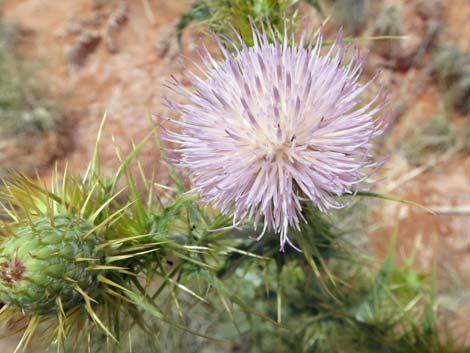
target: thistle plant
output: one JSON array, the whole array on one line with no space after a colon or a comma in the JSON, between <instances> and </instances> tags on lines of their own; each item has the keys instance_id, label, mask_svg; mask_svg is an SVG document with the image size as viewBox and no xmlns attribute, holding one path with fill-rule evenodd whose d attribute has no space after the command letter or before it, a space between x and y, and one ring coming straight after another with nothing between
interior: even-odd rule
<instances>
[{"instance_id":1,"label":"thistle plant","mask_svg":"<svg viewBox=\"0 0 470 353\"><path fill-rule=\"evenodd\" d=\"M14 320L24 327L24 335L18 346L17 351L26 347L40 323L48 323L44 332L45 341L55 340L58 352L62 350L65 339L73 332L82 331L84 327L97 327L114 337L104 322L119 314L119 309L126 307L118 293L120 286L113 281L130 272L119 266L114 266L112 256L118 255L121 250L108 251L113 233L107 234L110 223L115 222L126 207L113 204L118 193L110 193L101 185L95 169L91 167L84 179L69 177L65 171L63 175L53 174L53 185L50 189L22 174L13 174L5 180L0 192L1 204L3 209L0 244L0 299L5 304L0 313L1 322L5 325ZM132 309L126 308L128 312L132 315ZM108 273L108 269L113 269L113 273Z\"/></svg>"},{"instance_id":2,"label":"thistle plant","mask_svg":"<svg viewBox=\"0 0 470 353\"><path fill-rule=\"evenodd\" d=\"M139 163L135 161L135 168L141 172L143 188L139 189L130 167L140 150L154 134L150 133L126 158L116 149L121 164L113 177L107 179L101 175L98 149L101 133L100 129L94 155L84 177L69 176L66 168L63 173L54 172L51 187L46 187L40 179L36 181L22 174L14 173L4 180L0 193L0 201L3 212L0 227L0 301L4 304L0 311L0 324L17 323L24 334L15 352L25 350L35 332L39 332L47 345L52 345L55 351L80 352L91 349L91 343L104 337L108 352L120 352L127 333L134 327L146 332L150 329L143 317L149 315L174 328L205 336L186 327L183 323L184 315L174 317L174 306L179 307L182 293L202 303L208 303L199 292L216 294L227 303L235 303L244 310L263 316L229 291L217 277L216 271L223 258L237 249L223 239L226 231L222 230L230 224L230 219L218 213L194 203L194 195L184 195L182 183L170 166L169 171L175 186L164 186L145 176Z\"/></svg>"},{"instance_id":3,"label":"thistle plant","mask_svg":"<svg viewBox=\"0 0 470 353\"><path fill-rule=\"evenodd\" d=\"M180 157L177 164L189 169L194 192L200 193L202 202L211 203L223 213L232 215L234 226L248 219L254 219L254 223L265 222L259 238L270 228L280 235L281 251L287 242L294 247L288 236L289 226L300 230L300 223L305 220L302 213L304 202L312 202L320 211L325 212L347 206L380 164L372 158L372 140L384 133L387 126L387 115L383 113L385 98L380 89L372 99L361 98L374 79L365 84L358 83L364 63L357 50L350 54L345 47L341 33L326 54L321 54L323 38L321 29L315 38L304 30L298 43L290 46L286 23L283 36L277 36L271 24L260 23L261 31L253 21L251 28L254 45L249 48L239 36L241 50L231 41L234 52L229 51L216 36L224 60L216 61L207 51L202 58L205 67L198 72L191 72L187 77L194 90L188 90L179 80L174 83L175 90L185 99L184 103L168 102L180 119L171 121L182 129L165 131L165 139L176 144ZM269 37L275 37L274 43L270 42Z\"/></svg>"},{"instance_id":4,"label":"thistle plant","mask_svg":"<svg viewBox=\"0 0 470 353\"><path fill-rule=\"evenodd\" d=\"M167 102L180 119L168 119L178 128L162 130L162 138L176 144L177 166L188 168L193 187L189 193L171 164L166 164L171 182L164 185L146 175L136 156L150 138L160 139L152 132L125 157L116 146L120 166L111 177L104 177L99 164L100 129L93 157L84 177L70 176L66 170L54 173L51 186L14 172L1 188L0 261L0 324L17 323L25 331L16 351L25 350L35 331L42 331L49 349L56 352L129 352L181 350L187 353L202 348L194 340L208 339L207 352L226 350L250 352L264 351L343 352L350 350L369 352L447 352L436 334L434 302L424 294L424 277L409 267L399 268L393 262L394 243L384 264L377 272L347 241L328 213L333 209L347 207L357 194L394 199L363 190L373 183L370 178L381 164L372 154L374 138L383 134L388 124L383 91L374 92L372 99L362 98L376 78L362 85L359 80L365 62L358 52L346 49L341 33L324 55L322 30L309 34L304 31L297 42L283 19L280 32L275 22L251 22L248 33L235 34L240 43L215 36L224 59L218 61L206 51L200 73L189 72L190 90L177 80L173 86L186 102ZM303 250L279 253L279 236L282 251L286 242ZM275 5L283 1L253 1L248 4ZM237 337L243 344L231 345ZM262 222L261 235L255 228ZM173 337L177 342L173 345L167 341Z\"/></svg>"}]
</instances>

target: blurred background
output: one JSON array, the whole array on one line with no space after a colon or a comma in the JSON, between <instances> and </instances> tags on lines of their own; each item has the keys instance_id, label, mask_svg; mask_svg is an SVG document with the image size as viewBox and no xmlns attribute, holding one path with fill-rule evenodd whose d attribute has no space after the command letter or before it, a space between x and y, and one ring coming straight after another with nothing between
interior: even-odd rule
<instances>
[{"instance_id":1,"label":"blurred background","mask_svg":"<svg viewBox=\"0 0 470 353\"><path fill-rule=\"evenodd\" d=\"M442 307L443 323L460 343L470 344L470 0L324 0L320 1L281 1L293 15L309 20L309 26L319 26L327 17L326 38L334 39L339 27L343 26L348 37L401 36L397 39L359 41L362 51L369 51L364 82L380 69L380 82L389 90L389 106L395 120L389 134L378 145L383 155L390 153L389 161L381 168L377 191L419 203L435 210L435 216L415 207L392 202L374 201L361 202L351 210L338 215L339 224L361 234L370 251L383 258L388 250L391 234L397 234L396 251L399 261L413 257L412 266L418 271L429 272L435 269L438 279L438 304ZM197 49L204 43L216 54L208 29L218 30L191 0L0 0L0 177L13 168L29 174L38 173L46 179L57 163L62 168L67 161L70 172L82 173L90 159L99 125L105 112L108 118L103 137L102 156L104 166L110 170L118 164L115 154L116 145L125 153L148 132L153 123L152 113L159 117L170 114L161 97L173 93L163 86L172 74L180 78L185 66L179 60L182 54L197 59ZM155 170L165 180L165 168L159 166L159 152L149 146L140 156L147 171ZM252 0L255 15L265 16L262 3L274 1ZM0 352L13 352L8 339L0 341Z\"/></svg>"}]
</instances>

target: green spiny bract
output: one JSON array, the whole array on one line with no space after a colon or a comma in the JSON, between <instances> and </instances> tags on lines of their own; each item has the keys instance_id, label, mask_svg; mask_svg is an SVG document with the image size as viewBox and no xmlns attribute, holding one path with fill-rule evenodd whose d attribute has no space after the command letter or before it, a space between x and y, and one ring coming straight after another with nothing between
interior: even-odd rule
<instances>
[{"instance_id":1,"label":"green spiny bract","mask_svg":"<svg viewBox=\"0 0 470 353\"><path fill-rule=\"evenodd\" d=\"M22 224L15 227L12 234L7 234L0 246L0 300L24 312L44 314L70 309L82 301L82 296L74 289L77 285L88 292L92 291L96 286L96 273L88 269L89 262L79 260L99 258L95 246L98 242L96 235L91 232L92 227L82 220L78 220L67 216L58 215L51 219L43 216L33 220L31 224Z\"/></svg>"}]
</instances>

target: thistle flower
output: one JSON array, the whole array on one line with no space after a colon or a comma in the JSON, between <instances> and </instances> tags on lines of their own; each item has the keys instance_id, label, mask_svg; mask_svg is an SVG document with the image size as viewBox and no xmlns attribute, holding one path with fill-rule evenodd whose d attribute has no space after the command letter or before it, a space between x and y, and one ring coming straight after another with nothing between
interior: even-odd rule
<instances>
[{"instance_id":1,"label":"thistle flower","mask_svg":"<svg viewBox=\"0 0 470 353\"><path fill-rule=\"evenodd\" d=\"M385 115L378 116L385 103L385 97L379 92L365 103L361 96L374 79L363 85L358 82L364 63L357 50L349 57L341 33L326 55L319 53L322 46L322 29L316 37L304 31L297 46L292 33L292 46L285 26L283 38L276 36L270 24L260 24L261 30L252 22L254 46L248 47L240 37L241 50L232 41L233 51L229 50L215 37L224 59L218 62L205 50L201 57L205 68L197 67L201 74L191 71L187 78L194 89L190 90L184 87L183 83L175 79L174 89L187 100L184 104L168 101L168 105L181 117L179 121L172 120L181 129L165 131L163 139L179 144L176 150L180 155L178 165L189 169L194 192L199 192L203 202L212 203L224 213L232 215L234 226L247 219L254 219L255 225L263 219L264 225L260 237L270 228L280 235L281 251L287 242L293 246L288 237L288 227L299 228L300 222L305 220L302 214L303 202L311 201L323 212L346 206L380 163L373 161L371 153L372 140L383 133L387 124ZM272 44L268 37L275 38Z\"/></svg>"}]
</instances>

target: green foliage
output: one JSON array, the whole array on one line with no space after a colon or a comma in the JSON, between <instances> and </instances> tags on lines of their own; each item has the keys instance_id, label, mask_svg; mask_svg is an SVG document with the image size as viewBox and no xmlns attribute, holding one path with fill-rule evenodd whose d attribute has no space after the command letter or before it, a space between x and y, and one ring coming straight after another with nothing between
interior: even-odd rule
<instances>
[{"instance_id":1,"label":"green foliage","mask_svg":"<svg viewBox=\"0 0 470 353\"><path fill-rule=\"evenodd\" d=\"M398 36L403 35L403 27L402 29L403 21L403 16L401 10L398 6L388 6L381 12L378 18L374 28L374 33L381 36L386 35Z\"/></svg>"},{"instance_id":2,"label":"green foliage","mask_svg":"<svg viewBox=\"0 0 470 353\"><path fill-rule=\"evenodd\" d=\"M181 39L182 32L193 19L207 25L209 30L219 35L224 35L238 42L232 27L238 32L245 43L249 46L253 45L253 42L250 19L257 21L258 19L269 20L275 31L282 33L284 26L284 17L291 19L295 23L300 0L200 0L196 0L191 9L183 15L178 25L179 38ZM308 1L313 6L318 6L318 3L314 1Z\"/></svg>"},{"instance_id":3,"label":"green foliage","mask_svg":"<svg viewBox=\"0 0 470 353\"><path fill-rule=\"evenodd\" d=\"M439 115L421 125L413 125L405 136L403 142L403 149L406 157L410 163L417 165L421 164L426 161L430 154L431 153L446 150L455 143L456 137L451 125L447 118L443 115Z\"/></svg>"},{"instance_id":4,"label":"green foliage","mask_svg":"<svg viewBox=\"0 0 470 353\"><path fill-rule=\"evenodd\" d=\"M250 330L258 331L255 335L247 334L245 352L283 352L287 351L302 352L382 352L386 342L382 339L391 334L388 327L393 321L393 315L400 315L397 297L404 296L404 301L413 296L420 285L418 276L410 276L414 279L411 290L405 278L411 277L406 273L402 273L389 262L386 262L375 277L372 272L360 267L347 265L350 262L335 261L330 263L330 270L337 278L336 299L323 291L310 271L301 265L286 264L281 270L283 323L286 327L278 329L270 329L258 322L250 326ZM275 307L275 296L264 297L266 307ZM251 299L258 302L264 300L260 297ZM394 288L390 293L391 283ZM383 346L375 348L379 344Z\"/></svg>"},{"instance_id":5,"label":"green foliage","mask_svg":"<svg viewBox=\"0 0 470 353\"><path fill-rule=\"evenodd\" d=\"M258 316L254 316L236 306L229 305L232 321L219 314L225 310L221 298L208 293L205 298L209 303L218 303L220 309L205 310L189 298L180 302L182 310L190 313L186 326L222 338L224 342L216 341L205 341L181 331L167 330L157 322L152 322L152 335L138 335L132 339L139 342L135 347L141 353L173 352L177 353L256 352L371 353L466 353L466 348L459 348L451 342L441 342L438 334L433 291L429 287L429 278L413 269L413 255L402 265L397 264L393 249L396 244L392 243L387 257L380 267L365 258L361 264L355 264L348 260L338 260L336 256L328 261L328 270L336 279L335 297L329 294L319 282L317 276L301 254L276 254L273 259L257 259L252 256L241 256L231 255L232 271L219 271L219 278L230 285L231 290L252 306L280 323L275 325ZM269 249L269 239L263 247ZM238 249L245 249L250 244L245 244Z\"/></svg>"},{"instance_id":6,"label":"green foliage","mask_svg":"<svg viewBox=\"0 0 470 353\"><path fill-rule=\"evenodd\" d=\"M44 96L44 84L36 82L34 75L34 70L31 64L24 61L15 54L15 45L21 36L21 31L14 25L4 21L0 18L0 135L34 132L52 129L55 125L57 120L57 104L50 100Z\"/></svg>"},{"instance_id":7,"label":"green foliage","mask_svg":"<svg viewBox=\"0 0 470 353\"><path fill-rule=\"evenodd\" d=\"M324 13L321 4L320 0L306 0L306 3L313 7L316 11L322 15L324 15Z\"/></svg>"},{"instance_id":8,"label":"green foliage","mask_svg":"<svg viewBox=\"0 0 470 353\"><path fill-rule=\"evenodd\" d=\"M451 85L450 90L447 95L448 103L449 101L450 106L456 109L463 114L469 116L470 114L470 68L455 84Z\"/></svg>"},{"instance_id":9,"label":"green foliage","mask_svg":"<svg viewBox=\"0 0 470 353\"><path fill-rule=\"evenodd\" d=\"M455 45L448 43L438 47L433 54L431 62L433 72L441 88L445 93L446 99L450 107L457 110L466 115L470 115L470 101L468 98L470 95L470 53L461 52Z\"/></svg>"},{"instance_id":10,"label":"green foliage","mask_svg":"<svg viewBox=\"0 0 470 353\"><path fill-rule=\"evenodd\" d=\"M368 0L330 0L326 2L330 5L331 14L335 23L339 26L343 26L347 34L355 34L359 33L366 23L369 16L369 10L370 8Z\"/></svg>"},{"instance_id":11,"label":"green foliage","mask_svg":"<svg viewBox=\"0 0 470 353\"><path fill-rule=\"evenodd\" d=\"M233 45L240 47L239 41L240 37L247 46L253 46L252 24L261 29L269 23L274 31L266 30L269 41L284 37L285 27L290 35L298 26L301 18L300 12L302 1L298 0L226 0L222 1L214 0L196 0L191 8L182 15L177 26L178 38L180 45L183 30L194 20L206 26L209 30L217 35L229 50L234 50ZM344 19L338 19L347 32L357 32L359 28L358 20L365 21L368 11L368 1L354 1L350 8L346 0L341 0L334 4L332 10L338 16L344 13ZM344 43L352 43L362 40L366 41L373 40L385 40L398 39L397 35L385 35L360 38L354 37L344 37ZM325 16L324 3L316 0L304 0L307 4L311 6L323 16ZM324 40L322 44L328 46L333 44L335 40Z\"/></svg>"}]
</instances>

